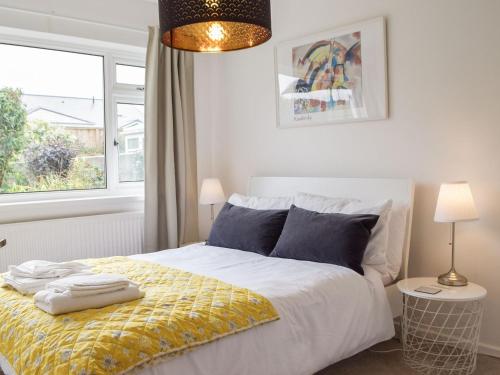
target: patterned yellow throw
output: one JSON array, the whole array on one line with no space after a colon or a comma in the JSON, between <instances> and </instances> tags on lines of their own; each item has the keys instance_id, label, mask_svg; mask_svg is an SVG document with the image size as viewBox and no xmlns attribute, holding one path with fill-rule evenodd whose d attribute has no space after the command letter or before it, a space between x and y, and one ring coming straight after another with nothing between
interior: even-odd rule
<instances>
[{"instance_id":1,"label":"patterned yellow throw","mask_svg":"<svg viewBox=\"0 0 500 375\"><path fill-rule=\"evenodd\" d=\"M32 297L24 297L11 290L0 288L0 353L7 358L17 374L74 374L78 375L119 374L150 363L154 360L174 357L189 349L279 318L275 309L267 299L246 289L227 284L216 279L202 276L152 263L119 257L83 261L94 266L94 272L123 274L140 284L146 295L143 299L127 303L53 317L34 306Z\"/></svg>"}]
</instances>

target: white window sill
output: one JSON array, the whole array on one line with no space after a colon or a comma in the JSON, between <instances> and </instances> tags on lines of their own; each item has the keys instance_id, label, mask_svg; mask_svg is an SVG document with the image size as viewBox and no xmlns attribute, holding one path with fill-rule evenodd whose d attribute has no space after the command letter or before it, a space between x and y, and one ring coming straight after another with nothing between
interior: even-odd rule
<instances>
[{"instance_id":1,"label":"white window sill","mask_svg":"<svg viewBox=\"0 0 500 375\"><path fill-rule=\"evenodd\" d=\"M107 191L101 191L99 195L95 192L69 192L58 195L58 193L44 193L22 194L14 196L0 196L0 224L73 217L107 214L127 212L132 212L143 211L144 203L144 198L142 192L138 193L137 191L123 192L125 194L111 194Z\"/></svg>"}]
</instances>

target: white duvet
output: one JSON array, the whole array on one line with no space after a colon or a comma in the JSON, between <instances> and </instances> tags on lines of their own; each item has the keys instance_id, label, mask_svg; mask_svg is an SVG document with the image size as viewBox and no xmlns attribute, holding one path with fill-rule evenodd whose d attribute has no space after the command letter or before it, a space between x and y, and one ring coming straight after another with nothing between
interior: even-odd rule
<instances>
[{"instance_id":1,"label":"white duvet","mask_svg":"<svg viewBox=\"0 0 500 375\"><path fill-rule=\"evenodd\" d=\"M391 312L379 272L366 266L364 277L349 269L333 265L266 257L252 253L200 245L193 245L185 248L132 257L150 261L219 279L232 284L250 289L268 298L279 312L280 320L207 344L168 362L159 363L149 368L136 371L142 375L176 375L180 374L199 375L276 375L311 374L369 347L394 336L394 329Z\"/></svg>"}]
</instances>

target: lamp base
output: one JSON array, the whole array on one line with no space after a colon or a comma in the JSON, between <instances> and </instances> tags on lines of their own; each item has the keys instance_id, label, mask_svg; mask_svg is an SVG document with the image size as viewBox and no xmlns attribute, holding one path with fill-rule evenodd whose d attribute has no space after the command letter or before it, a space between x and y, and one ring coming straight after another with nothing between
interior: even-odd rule
<instances>
[{"instance_id":1,"label":"lamp base","mask_svg":"<svg viewBox=\"0 0 500 375\"><path fill-rule=\"evenodd\" d=\"M454 269L451 269L448 273L440 275L438 278L438 283L444 285L457 287L464 286L468 285L468 281L466 277L457 273Z\"/></svg>"}]
</instances>

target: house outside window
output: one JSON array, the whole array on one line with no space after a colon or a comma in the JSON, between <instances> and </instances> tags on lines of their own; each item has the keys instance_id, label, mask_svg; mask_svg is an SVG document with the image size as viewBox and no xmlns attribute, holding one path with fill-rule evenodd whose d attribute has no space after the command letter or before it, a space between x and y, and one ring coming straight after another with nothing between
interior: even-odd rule
<instances>
[{"instance_id":1,"label":"house outside window","mask_svg":"<svg viewBox=\"0 0 500 375\"><path fill-rule=\"evenodd\" d=\"M126 136L126 152L124 153L133 153L142 149L143 148L141 144L142 140L139 136Z\"/></svg>"}]
</instances>

